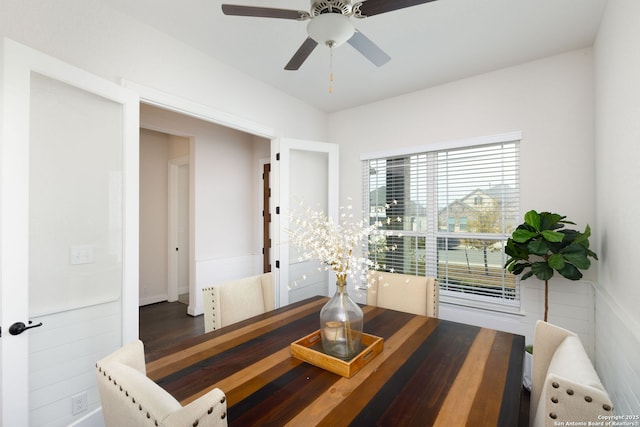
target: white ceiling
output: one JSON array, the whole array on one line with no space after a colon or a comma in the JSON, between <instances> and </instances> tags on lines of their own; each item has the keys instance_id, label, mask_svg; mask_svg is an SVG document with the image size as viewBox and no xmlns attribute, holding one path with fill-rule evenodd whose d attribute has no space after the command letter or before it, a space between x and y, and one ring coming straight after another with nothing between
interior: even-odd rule
<instances>
[{"instance_id":1,"label":"white ceiling","mask_svg":"<svg viewBox=\"0 0 640 427\"><path fill-rule=\"evenodd\" d=\"M326 112L333 112L559 53L593 45L607 0L440 0L359 20L354 19L357 28L391 56L391 61L380 68L376 67L348 44L334 49L333 60L334 77L333 93L329 93L329 48L319 45L298 71L285 71L284 66L306 38L306 22L291 20L226 16L221 11L221 3L305 10L309 10L310 0L102 0L115 8L190 45L243 72Z\"/></svg>"}]
</instances>

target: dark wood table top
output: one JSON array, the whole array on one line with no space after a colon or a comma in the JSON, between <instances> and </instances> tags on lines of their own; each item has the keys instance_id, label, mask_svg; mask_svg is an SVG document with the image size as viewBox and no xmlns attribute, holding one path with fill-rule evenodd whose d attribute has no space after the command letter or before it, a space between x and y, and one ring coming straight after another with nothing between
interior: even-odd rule
<instances>
[{"instance_id":1,"label":"dark wood table top","mask_svg":"<svg viewBox=\"0 0 640 427\"><path fill-rule=\"evenodd\" d=\"M291 357L289 347L291 343L319 329L319 311L328 298L314 297L179 343L147 363L147 375L185 405L216 386L227 394L229 426L271 425L380 426L517 426L521 392L524 337L490 329L363 305L365 315L364 332L384 338L384 350L351 378L344 378Z\"/></svg>"}]
</instances>

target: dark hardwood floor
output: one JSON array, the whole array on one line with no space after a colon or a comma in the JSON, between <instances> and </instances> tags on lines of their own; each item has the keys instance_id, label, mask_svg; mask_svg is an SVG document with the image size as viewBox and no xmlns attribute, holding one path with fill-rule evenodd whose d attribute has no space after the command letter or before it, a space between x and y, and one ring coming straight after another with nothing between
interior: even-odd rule
<instances>
[{"instance_id":1,"label":"dark hardwood floor","mask_svg":"<svg viewBox=\"0 0 640 427\"><path fill-rule=\"evenodd\" d=\"M529 425L530 396L530 392L526 388L522 387L520 405L520 414L519 427L528 427Z\"/></svg>"},{"instance_id":2,"label":"dark hardwood floor","mask_svg":"<svg viewBox=\"0 0 640 427\"><path fill-rule=\"evenodd\" d=\"M194 317L187 314L187 305L180 302L163 302L144 306L139 308L140 330L140 338L143 342L145 347L145 355L147 362L156 359L158 352L186 338L203 334L204 332L204 322L202 314Z\"/></svg>"},{"instance_id":3,"label":"dark hardwood floor","mask_svg":"<svg viewBox=\"0 0 640 427\"><path fill-rule=\"evenodd\" d=\"M204 333L204 323L202 315L194 317L187 314L187 306L180 302L163 302L145 306L139 308L140 320L140 338L145 346L145 356L147 362L157 359L159 351L186 338L199 335ZM530 392L523 388L521 395L520 422L519 427L528 427L529 405Z\"/></svg>"}]
</instances>

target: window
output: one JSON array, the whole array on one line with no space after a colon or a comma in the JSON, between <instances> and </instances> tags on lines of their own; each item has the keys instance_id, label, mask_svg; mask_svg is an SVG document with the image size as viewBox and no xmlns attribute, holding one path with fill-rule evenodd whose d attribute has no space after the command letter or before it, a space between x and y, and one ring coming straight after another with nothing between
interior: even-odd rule
<instances>
[{"instance_id":1,"label":"window","mask_svg":"<svg viewBox=\"0 0 640 427\"><path fill-rule=\"evenodd\" d=\"M364 202L363 212L368 212L371 222L388 218L400 218L401 222L384 223L383 227L392 231L387 243L397 245L397 250L380 254L370 251L384 270L416 275L438 277L442 296L464 304L480 305L496 303L519 308L519 289L515 277L503 269L507 258L504 252L506 241L519 222L519 134L507 134L464 143L429 151L363 156Z\"/></svg>"}]
</instances>

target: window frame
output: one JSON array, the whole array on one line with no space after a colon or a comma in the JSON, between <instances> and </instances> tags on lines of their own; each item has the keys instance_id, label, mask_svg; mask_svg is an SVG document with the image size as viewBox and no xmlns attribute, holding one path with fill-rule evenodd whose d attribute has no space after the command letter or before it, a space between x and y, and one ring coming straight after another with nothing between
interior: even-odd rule
<instances>
[{"instance_id":1,"label":"window frame","mask_svg":"<svg viewBox=\"0 0 640 427\"><path fill-rule=\"evenodd\" d=\"M368 214L371 209L369 192L370 190L369 165L371 161L414 156L424 154L430 156L443 151L478 148L483 146L514 143L518 144L518 154L522 140L522 132L516 131L507 133L442 142L427 145L410 147L367 153L360 156L363 167L368 170L363 170L363 216ZM478 293L467 294L458 291L441 288L440 295L440 301L444 303L466 306L485 310L503 312L515 314L522 314L522 305L519 278L515 278L514 298L511 300L504 297L504 287L500 297L482 295ZM430 227L432 231L401 231L403 237L425 237L425 243L431 238L431 245L438 246L437 239L444 237L451 237L460 238L460 233L449 231L449 223L446 224L446 230L438 230L438 208L428 208L430 218L427 222L431 223ZM464 239L472 238L505 241L511 235L504 233L475 233L464 231ZM516 178L515 205L516 214L520 215L520 196L519 175L520 163L518 159L518 168L515 174ZM437 262L430 268L427 261L425 275L435 275L432 270L437 267ZM426 184L431 190L438 185L434 181ZM506 261L506 255L502 249L502 266ZM503 269L502 275L511 274Z\"/></svg>"}]
</instances>

